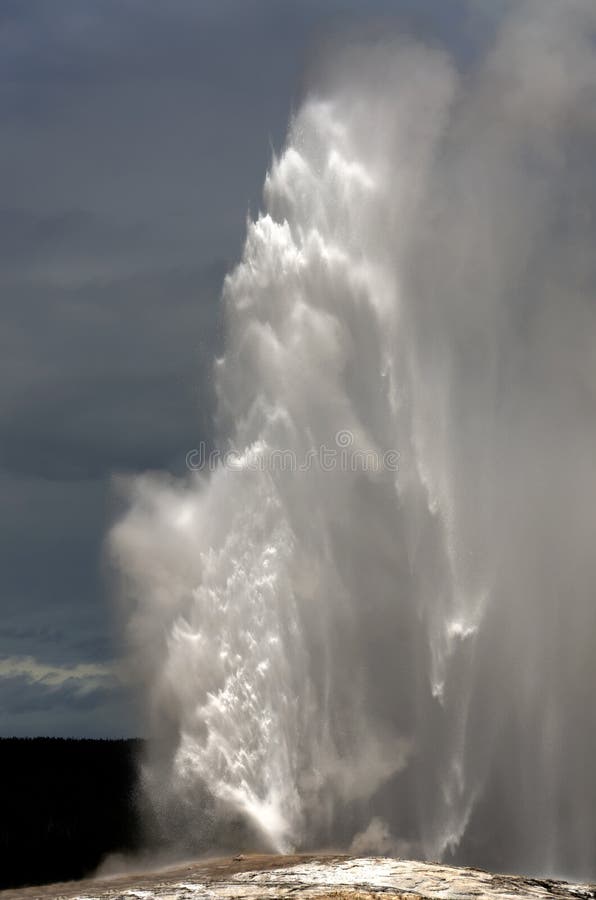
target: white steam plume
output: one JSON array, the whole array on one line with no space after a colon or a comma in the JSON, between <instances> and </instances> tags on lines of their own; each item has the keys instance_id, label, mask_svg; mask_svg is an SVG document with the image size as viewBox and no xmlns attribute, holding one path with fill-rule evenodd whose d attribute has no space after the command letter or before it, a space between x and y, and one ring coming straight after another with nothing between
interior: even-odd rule
<instances>
[{"instance_id":1,"label":"white steam plume","mask_svg":"<svg viewBox=\"0 0 596 900\"><path fill-rule=\"evenodd\" d=\"M486 59L462 76L440 51L389 39L344 49L326 66L291 124L286 148L266 179L263 214L249 227L242 261L225 281L226 351L216 367L220 445L238 450L236 461L178 482L147 476L130 484L131 509L112 531L111 548L121 571L133 676L142 687L151 747L145 766L146 788L164 830L199 848L244 841L280 848L368 842L377 833L419 854L505 867L593 876L596 839L596 726L594 709L596 608L596 327L594 229L596 125L596 6L592 2L533 0L514 6Z\"/></svg>"}]
</instances>

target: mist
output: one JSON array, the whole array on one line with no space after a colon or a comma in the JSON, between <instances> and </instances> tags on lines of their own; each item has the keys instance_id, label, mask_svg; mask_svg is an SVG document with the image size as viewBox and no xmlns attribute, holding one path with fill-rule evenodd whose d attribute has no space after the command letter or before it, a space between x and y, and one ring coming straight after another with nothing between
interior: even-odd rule
<instances>
[{"instance_id":1,"label":"mist","mask_svg":"<svg viewBox=\"0 0 596 900\"><path fill-rule=\"evenodd\" d=\"M109 535L110 552L119 573L118 599L128 647L127 671L151 740L142 775L148 816L159 839L188 851L260 846L272 849L345 847L577 878L596 876L596 717L592 693L596 678L596 555L593 548L596 513L596 307L595 303L596 7L588 0L531 0L512 7L485 56L462 72L447 51L396 34L339 41L312 73L304 100L290 122L286 145L266 176L261 213L249 223L242 259L224 283L225 352L214 367L219 458L208 462L191 452L186 480L152 474L125 482L128 509Z\"/></svg>"}]
</instances>

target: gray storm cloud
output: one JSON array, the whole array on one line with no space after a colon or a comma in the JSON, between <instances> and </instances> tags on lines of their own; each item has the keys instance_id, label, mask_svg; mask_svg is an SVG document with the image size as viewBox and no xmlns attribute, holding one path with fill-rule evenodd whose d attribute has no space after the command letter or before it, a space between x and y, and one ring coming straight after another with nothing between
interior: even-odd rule
<instances>
[{"instance_id":1,"label":"gray storm cloud","mask_svg":"<svg viewBox=\"0 0 596 900\"><path fill-rule=\"evenodd\" d=\"M596 827L596 725L593 708L596 559L592 548L596 509L596 336L593 163L596 139L596 10L591 2L543 2L519 3L504 21L494 45L472 71L461 74L442 51L391 38L346 46L320 67L265 183L263 213L249 225L242 261L224 282L226 349L215 370L220 447L236 449L235 463L177 481L148 477L129 483L130 509L110 534L111 550L121 573L121 601L130 647L129 672L140 693L152 744L144 765L144 787L165 833L182 829L187 844L207 848L248 827L249 837L274 848L392 842L417 854L520 869L592 876ZM398 453L399 467L366 464ZM303 464L279 466L281 450ZM321 447L335 451L334 464L322 463Z\"/></svg>"}]
</instances>

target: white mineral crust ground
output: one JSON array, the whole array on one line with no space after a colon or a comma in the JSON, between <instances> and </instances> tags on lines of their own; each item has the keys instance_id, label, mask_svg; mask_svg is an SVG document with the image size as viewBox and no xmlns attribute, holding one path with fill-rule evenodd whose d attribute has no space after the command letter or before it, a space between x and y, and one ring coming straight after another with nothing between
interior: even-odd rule
<instances>
[{"instance_id":1,"label":"white mineral crust ground","mask_svg":"<svg viewBox=\"0 0 596 900\"><path fill-rule=\"evenodd\" d=\"M342 856L272 856L250 855L245 857L204 861L150 873L132 873L94 880L0 892L2 900L136 900L233 900L265 900L289 897L367 900L376 897L386 898L460 900L484 898L508 900L525 897L541 900L596 900L596 884L571 884L561 881L492 874L478 870L428 863L382 858L353 858Z\"/></svg>"}]
</instances>

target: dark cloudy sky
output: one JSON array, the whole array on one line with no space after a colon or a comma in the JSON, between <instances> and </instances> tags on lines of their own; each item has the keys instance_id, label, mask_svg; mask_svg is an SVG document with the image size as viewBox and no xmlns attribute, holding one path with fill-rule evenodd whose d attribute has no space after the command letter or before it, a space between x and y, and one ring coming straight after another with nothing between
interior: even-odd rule
<instances>
[{"instance_id":1,"label":"dark cloudy sky","mask_svg":"<svg viewBox=\"0 0 596 900\"><path fill-rule=\"evenodd\" d=\"M0 0L0 362L0 475L1 505L0 734L111 736L135 733L134 711L116 682L109 593L101 573L102 540L116 507L110 483L113 473L163 469L182 472L186 451L210 436L212 401L209 371L222 339L218 299L223 274L240 252L248 209L255 212L272 147L281 147L291 106L299 101L303 74L329 34L381 15L452 47L463 61L487 37L495 4L462 0L106 0Z\"/></svg>"}]
</instances>

